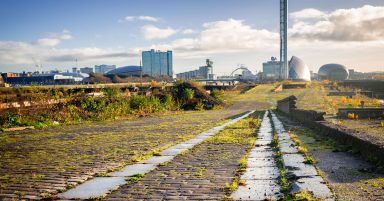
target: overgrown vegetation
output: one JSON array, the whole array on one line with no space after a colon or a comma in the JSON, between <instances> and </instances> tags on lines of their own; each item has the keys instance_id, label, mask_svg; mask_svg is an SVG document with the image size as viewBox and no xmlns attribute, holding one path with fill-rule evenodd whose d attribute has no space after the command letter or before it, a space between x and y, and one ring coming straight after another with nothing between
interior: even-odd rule
<instances>
[{"instance_id":1,"label":"overgrown vegetation","mask_svg":"<svg viewBox=\"0 0 384 201\"><path fill-rule=\"evenodd\" d=\"M20 93L29 92L37 96L32 101L42 103L37 106L24 109L17 109L9 110L0 116L0 128L7 128L21 126L32 126L36 128L42 128L59 124L71 124L89 120L98 120L117 119L132 116L143 116L149 114L167 111L174 111L182 109L187 110L197 110L212 109L214 105L221 105L222 103L208 94L199 86L195 83L189 82L177 82L173 91L153 91L151 95L147 96L143 95L132 95L127 91L123 91L119 88L106 88L101 91L103 95L97 96L89 95L82 90L47 89L46 91L30 87L30 90L23 89ZM155 81L152 82L153 87L158 87L158 83ZM52 102L57 101L51 104L44 104L44 102Z\"/></svg>"}]
</instances>

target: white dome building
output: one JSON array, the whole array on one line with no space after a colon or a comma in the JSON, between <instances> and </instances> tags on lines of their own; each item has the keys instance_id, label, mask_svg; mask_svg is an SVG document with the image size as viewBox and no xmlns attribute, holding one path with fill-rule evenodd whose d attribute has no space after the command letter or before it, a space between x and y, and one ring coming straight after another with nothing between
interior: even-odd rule
<instances>
[{"instance_id":1,"label":"white dome building","mask_svg":"<svg viewBox=\"0 0 384 201\"><path fill-rule=\"evenodd\" d=\"M310 76L310 72L308 67L304 62L304 61L299 58L295 56L293 56L289 62L289 79L294 80L306 81L310 81L311 80Z\"/></svg>"}]
</instances>

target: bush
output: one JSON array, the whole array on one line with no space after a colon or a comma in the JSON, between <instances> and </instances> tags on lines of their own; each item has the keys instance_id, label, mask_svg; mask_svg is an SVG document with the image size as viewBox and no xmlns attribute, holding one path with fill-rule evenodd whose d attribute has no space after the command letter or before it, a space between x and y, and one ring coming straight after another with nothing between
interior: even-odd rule
<instances>
[{"instance_id":1,"label":"bush","mask_svg":"<svg viewBox=\"0 0 384 201\"><path fill-rule=\"evenodd\" d=\"M195 110L201 111L204 110L204 104L202 102L198 102L195 107Z\"/></svg>"},{"instance_id":2,"label":"bush","mask_svg":"<svg viewBox=\"0 0 384 201\"><path fill-rule=\"evenodd\" d=\"M184 89L183 94L183 98L187 101L188 101L192 99L193 99L194 95L194 90L189 88L185 88L187 89Z\"/></svg>"},{"instance_id":3,"label":"bush","mask_svg":"<svg viewBox=\"0 0 384 201\"><path fill-rule=\"evenodd\" d=\"M171 95L167 94L165 95L161 98L161 102L164 108L170 110L168 109L172 109L174 105L173 97Z\"/></svg>"},{"instance_id":4,"label":"bush","mask_svg":"<svg viewBox=\"0 0 384 201\"><path fill-rule=\"evenodd\" d=\"M223 93L224 95L223 91L217 90L218 89L213 89L211 93L211 96L216 99L220 101L222 101Z\"/></svg>"}]
</instances>

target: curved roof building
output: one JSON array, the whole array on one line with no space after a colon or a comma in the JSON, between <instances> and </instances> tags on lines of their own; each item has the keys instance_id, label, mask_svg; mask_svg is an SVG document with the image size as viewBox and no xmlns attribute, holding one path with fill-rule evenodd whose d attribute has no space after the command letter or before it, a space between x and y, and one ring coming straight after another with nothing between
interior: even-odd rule
<instances>
[{"instance_id":1,"label":"curved roof building","mask_svg":"<svg viewBox=\"0 0 384 201\"><path fill-rule=\"evenodd\" d=\"M110 75L127 76L139 76L141 71L141 66L123 66L125 67L120 67L113 70L107 72L106 75Z\"/></svg>"},{"instance_id":2,"label":"curved roof building","mask_svg":"<svg viewBox=\"0 0 384 201\"><path fill-rule=\"evenodd\" d=\"M306 81L310 81L310 72L308 67L304 62L304 61L299 58L295 56L293 56L289 62L289 79L296 80Z\"/></svg>"},{"instance_id":3,"label":"curved roof building","mask_svg":"<svg viewBox=\"0 0 384 201\"><path fill-rule=\"evenodd\" d=\"M347 79L349 75L348 71L346 67L340 64L326 64L322 66L321 66L318 72L318 75L320 79L325 80L345 80Z\"/></svg>"}]
</instances>

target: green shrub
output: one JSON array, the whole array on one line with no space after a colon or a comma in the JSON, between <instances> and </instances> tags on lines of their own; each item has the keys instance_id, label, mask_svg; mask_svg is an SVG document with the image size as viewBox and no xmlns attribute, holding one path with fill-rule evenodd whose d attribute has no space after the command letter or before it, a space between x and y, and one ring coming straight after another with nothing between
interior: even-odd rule
<instances>
[{"instance_id":1,"label":"green shrub","mask_svg":"<svg viewBox=\"0 0 384 201\"><path fill-rule=\"evenodd\" d=\"M196 104L195 109L196 110L200 111L204 110L204 104L201 102L200 102Z\"/></svg>"},{"instance_id":2,"label":"green shrub","mask_svg":"<svg viewBox=\"0 0 384 201\"><path fill-rule=\"evenodd\" d=\"M210 95L214 98L218 100L222 101L223 97L222 99L224 93L222 91L215 89L212 90Z\"/></svg>"},{"instance_id":3,"label":"green shrub","mask_svg":"<svg viewBox=\"0 0 384 201\"><path fill-rule=\"evenodd\" d=\"M172 109L174 105L173 97L171 95L167 94L165 95L161 98L161 103L162 103L164 108L170 110L168 109Z\"/></svg>"},{"instance_id":4,"label":"green shrub","mask_svg":"<svg viewBox=\"0 0 384 201\"><path fill-rule=\"evenodd\" d=\"M192 98L193 100L194 94L195 93L193 89L187 88L185 90L184 88L183 94L183 98L187 101L191 100Z\"/></svg>"}]
</instances>

